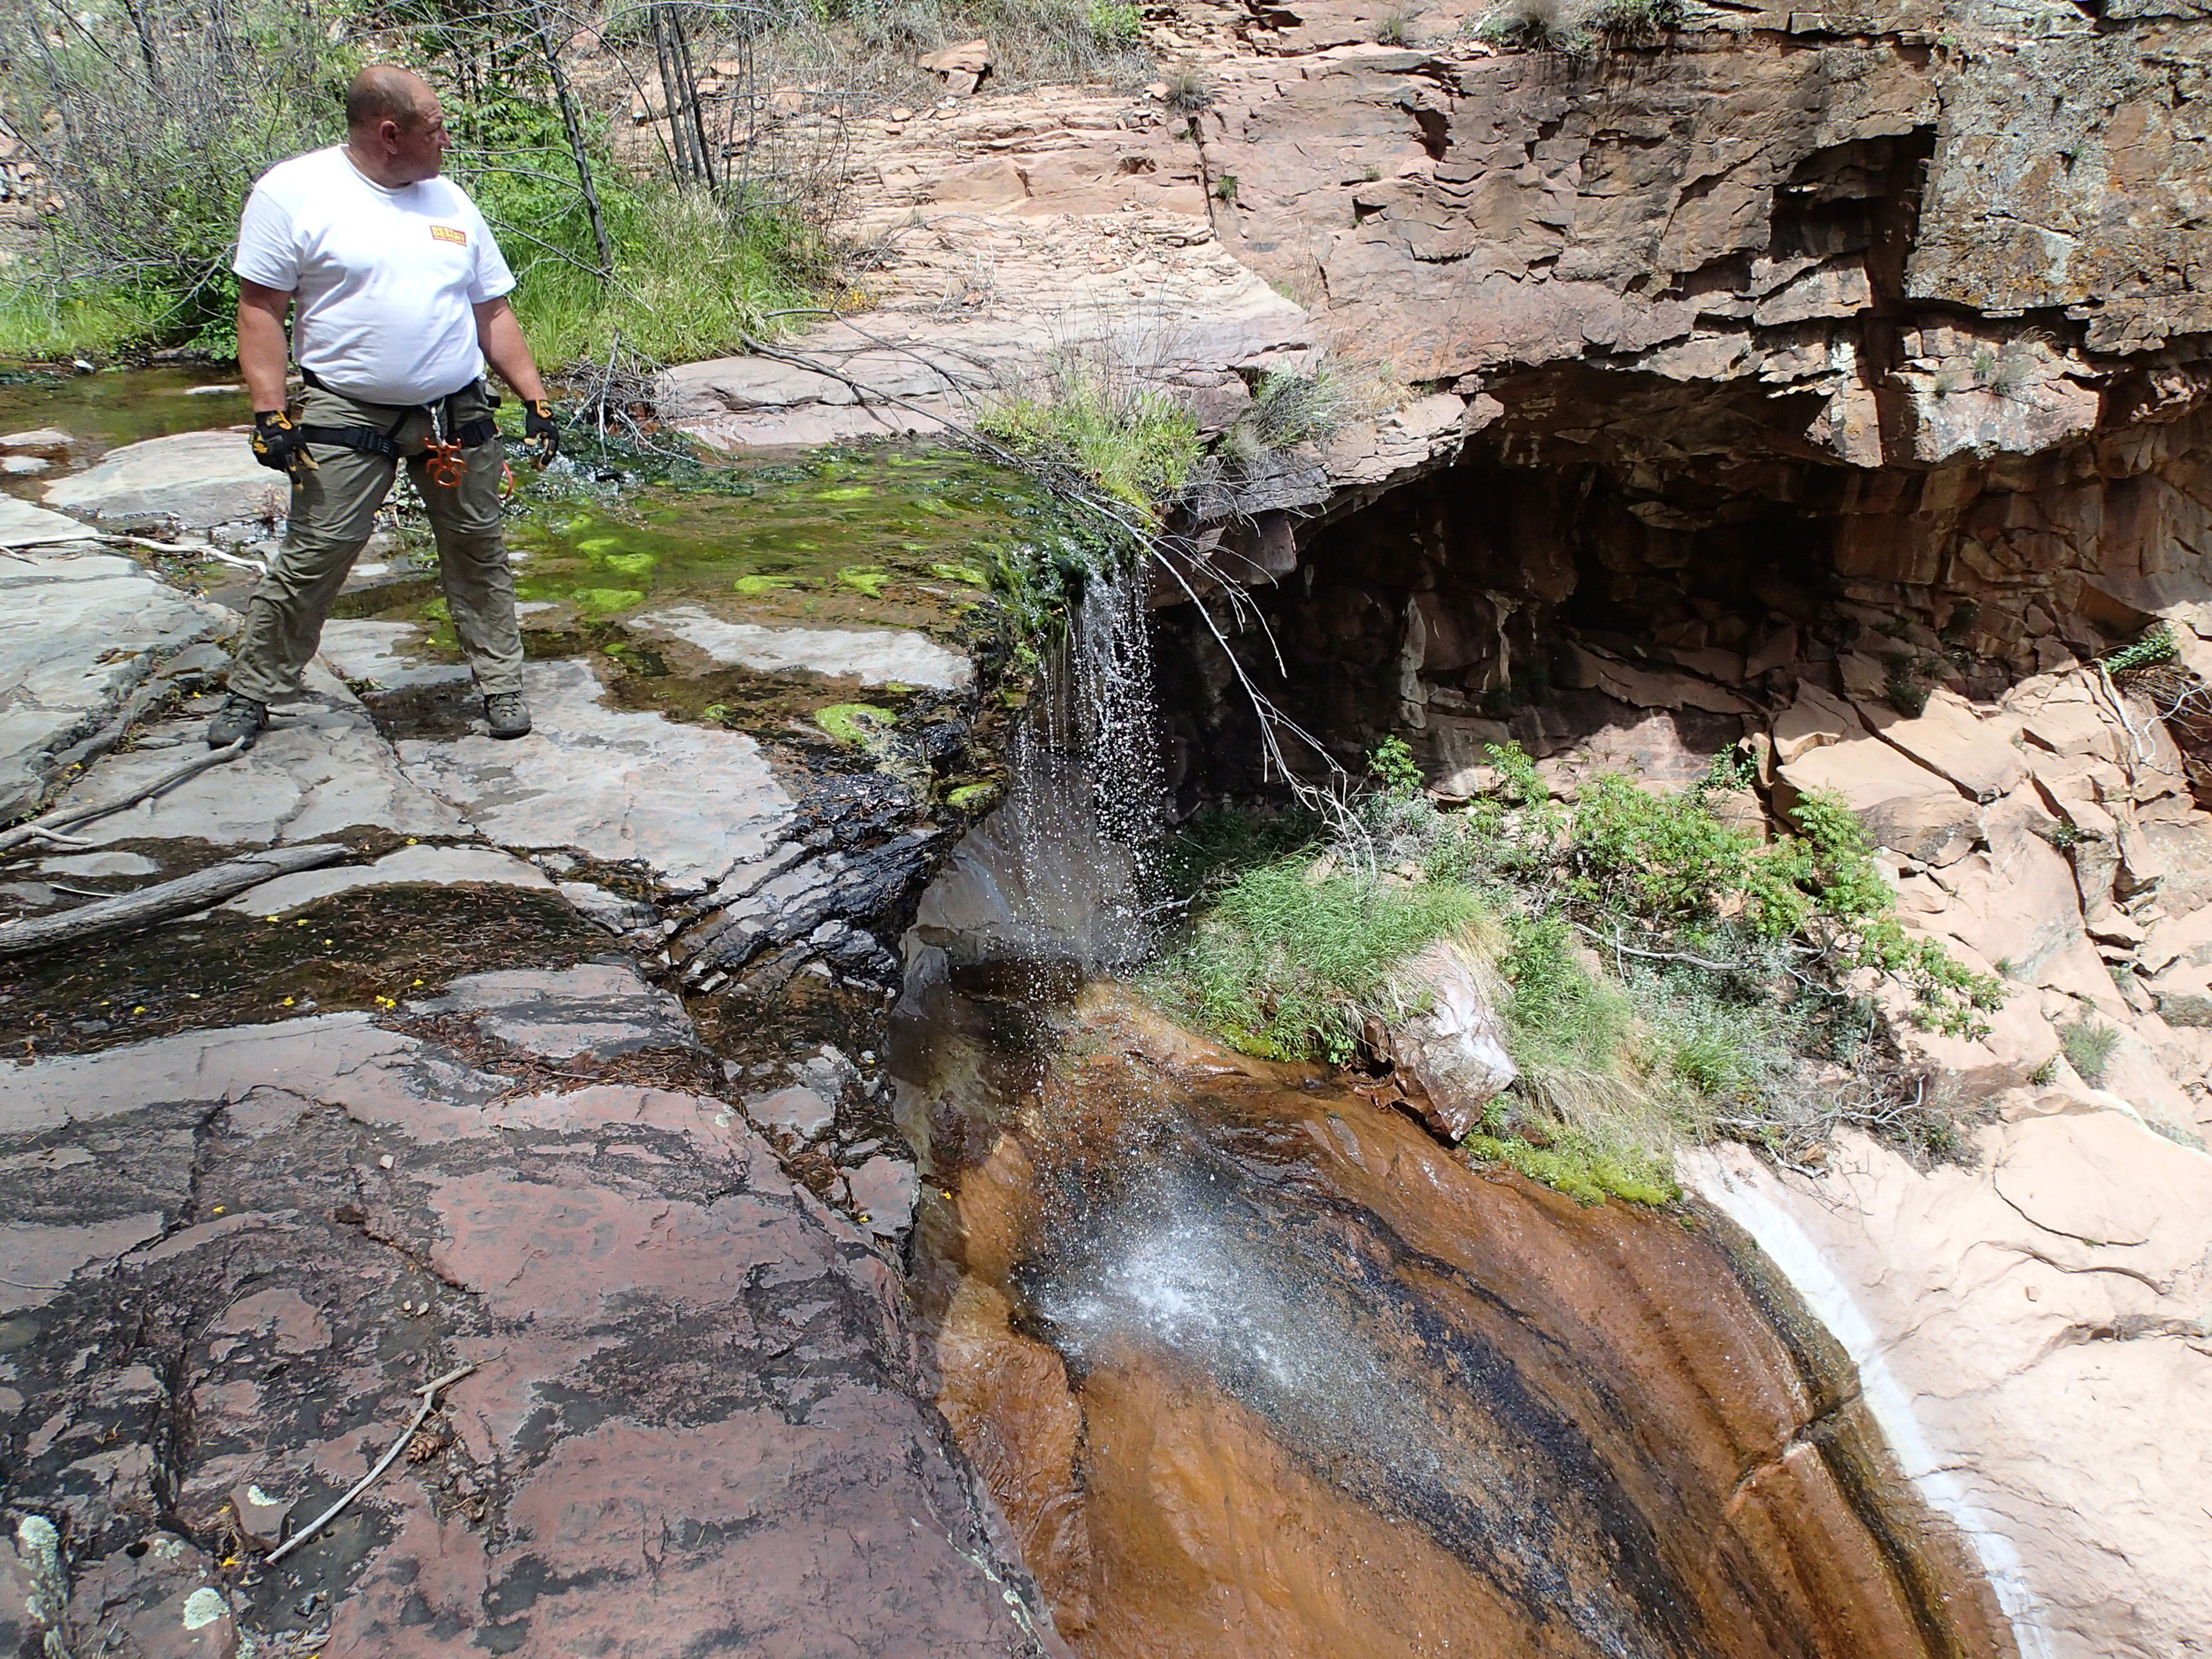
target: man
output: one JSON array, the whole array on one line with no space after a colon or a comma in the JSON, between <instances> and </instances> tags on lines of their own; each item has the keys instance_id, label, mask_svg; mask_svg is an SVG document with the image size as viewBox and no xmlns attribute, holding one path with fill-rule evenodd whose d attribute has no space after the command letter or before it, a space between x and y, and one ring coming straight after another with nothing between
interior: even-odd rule
<instances>
[{"instance_id":1,"label":"man","mask_svg":"<svg viewBox=\"0 0 2212 1659\"><path fill-rule=\"evenodd\" d=\"M434 527L449 611L481 693L491 736L518 739L531 729L519 678L523 655L499 512L503 457L483 375L486 360L526 403L526 433L549 462L557 449L557 426L508 296L515 282L482 217L460 187L438 176L450 142L435 92L415 74L383 65L361 71L347 92L348 142L280 164L257 182L244 209L234 271L239 278L238 358L254 410L256 457L291 477L288 535L250 598L227 701L207 728L211 747L256 738L267 724L269 703L296 695L330 609L404 459ZM291 347L305 382L298 423L287 415L287 307L296 307Z\"/></svg>"}]
</instances>

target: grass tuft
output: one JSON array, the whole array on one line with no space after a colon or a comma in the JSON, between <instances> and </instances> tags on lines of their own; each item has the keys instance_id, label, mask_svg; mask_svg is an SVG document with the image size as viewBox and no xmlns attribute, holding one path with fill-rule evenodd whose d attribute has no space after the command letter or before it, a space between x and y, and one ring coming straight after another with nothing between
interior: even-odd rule
<instances>
[{"instance_id":1,"label":"grass tuft","mask_svg":"<svg viewBox=\"0 0 2212 1659\"><path fill-rule=\"evenodd\" d=\"M2093 1087L2101 1085L2107 1065L2120 1039L2119 1030L2086 1015L2077 1021L2061 1025L2058 1029L2062 1052L2077 1074Z\"/></svg>"},{"instance_id":2,"label":"grass tuft","mask_svg":"<svg viewBox=\"0 0 2212 1659\"><path fill-rule=\"evenodd\" d=\"M978 427L1025 458L1064 465L1079 472L1107 495L1150 513L1180 492L1202 449L1196 419L1175 397L1106 364L1069 352L1054 359L1036 395L1012 398L979 417Z\"/></svg>"},{"instance_id":3,"label":"grass tuft","mask_svg":"<svg viewBox=\"0 0 2212 1659\"><path fill-rule=\"evenodd\" d=\"M1352 1060L1367 1017L1403 1018L1418 1011L1394 990L1392 974L1406 958L1434 941L1466 933L1486 915L1476 894L1456 883L1392 885L1365 873L1325 870L1310 856L1291 856L1241 871L1218 892L1186 938L1155 965L1149 982L1168 1007L1222 1034L1244 1051L1279 1059L1325 1058L1340 1065Z\"/></svg>"}]
</instances>

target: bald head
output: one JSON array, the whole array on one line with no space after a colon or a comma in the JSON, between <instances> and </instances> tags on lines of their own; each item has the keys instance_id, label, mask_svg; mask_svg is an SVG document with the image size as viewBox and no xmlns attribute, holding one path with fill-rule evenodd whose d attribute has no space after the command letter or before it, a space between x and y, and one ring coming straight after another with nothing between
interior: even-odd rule
<instances>
[{"instance_id":1,"label":"bald head","mask_svg":"<svg viewBox=\"0 0 2212 1659\"><path fill-rule=\"evenodd\" d=\"M436 104L435 96L429 85L417 75L395 65L375 65L362 69L351 81L344 104L349 131L373 130L388 120L407 132L421 127L426 113Z\"/></svg>"},{"instance_id":2,"label":"bald head","mask_svg":"<svg viewBox=\"0 0 2212 1659\"><path fill-rule=\"evenodd\" d=\"M436 177L449 143L436 92L421 78L396 65L381 65L366 67L354 77L345 99L349 134L346 149L358 168L368 177L387 187L397 188Z\"/></svg>"}]
</instances>

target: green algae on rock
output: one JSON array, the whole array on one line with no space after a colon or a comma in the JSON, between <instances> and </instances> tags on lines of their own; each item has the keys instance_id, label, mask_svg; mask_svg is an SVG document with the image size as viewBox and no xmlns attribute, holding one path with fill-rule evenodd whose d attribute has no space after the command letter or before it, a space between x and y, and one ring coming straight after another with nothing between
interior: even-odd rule
<instances>
[{"instance_id":1,"label":"green algae on rock","mask_svg":"<svg viewBox=\"0 0 2212 1659\"><path fill-rule=\"evenodd\" d=\"M861 703L833 704L816 710L812 718L817 725L837 743L854 748L866 749L879 746L884 734L895 724L896 717L889 710L875 705Z\"/></svg>"}]
</instances>

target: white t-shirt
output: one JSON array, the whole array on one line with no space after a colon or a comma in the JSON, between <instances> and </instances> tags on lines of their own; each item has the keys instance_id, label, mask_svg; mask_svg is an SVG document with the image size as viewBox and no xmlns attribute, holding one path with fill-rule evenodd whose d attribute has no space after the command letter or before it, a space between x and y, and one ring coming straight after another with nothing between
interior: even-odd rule
<instances>
[{"instance_id":1,"label":"white t-shirt","mask_svg":"<svg viewBox=\"0 0 2212 1659\"><path fill-rule=\"evenodd\" d=\"M339 146L283 161L258 180L245 205L234 270L242 280L296 294L293 341L295 360L332 388L372 403L420 404L459 389L484 373L472 305L510 293L515 281L483 218L461 187L442 176L396 188L383 188L361 173Z\"/></svg>"}]
</instances>

